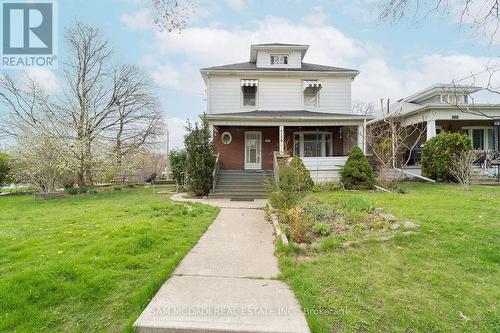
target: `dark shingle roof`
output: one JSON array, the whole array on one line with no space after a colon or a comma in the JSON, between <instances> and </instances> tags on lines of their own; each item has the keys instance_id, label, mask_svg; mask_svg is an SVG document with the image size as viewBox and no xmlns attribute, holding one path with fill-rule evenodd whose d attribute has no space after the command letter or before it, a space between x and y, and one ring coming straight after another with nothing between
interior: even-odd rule
<instances>
[{"instance_id":1,"label":"dark shingle roof","mask_svg":"<svg viewBox=\"0 0 500 333\"><path fill-rule=\"evenodd\" d=\"M305 71L344 72L357 72L357 70L337 67L315 64L307 63L303 62L301 68L281 68L257 67L255 63L249 62L240 63L232 64L203 68L202 71L288 71L292 72L297 71Z\"/></svg>"},{"instance_id":2,"label":"dark shingle roof","mask_svg":"<svg viewBox=\"0 0 500 333\"><path fill-rule=\"evenodd\" d=\"M320 117L331 118L340 117L367 118L371 118L365 116L356 114L348 113L334 113L318 112L303 110L285 110L281 111L273 110L256 110L252 111L242 112L229 113L209 114L206 116L234 117L232 116L243 117Z\"/></svg>"}]
</instances>

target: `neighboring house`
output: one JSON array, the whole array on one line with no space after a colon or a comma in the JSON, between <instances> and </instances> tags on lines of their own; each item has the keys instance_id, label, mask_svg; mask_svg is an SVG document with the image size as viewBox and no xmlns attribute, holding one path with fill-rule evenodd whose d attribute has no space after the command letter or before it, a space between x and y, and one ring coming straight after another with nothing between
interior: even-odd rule
<instances>
[{"instance_id":1,"label":"neighboring house","mask_svg":"<svg viewBox=\"0 0 500 333\"><path fill-rule=\"evenodd\" d=\"M423 145L428 140L444 131L453 132L462 132L470 136L474 150L499 150L499 140L498 131L500 124L500 104L488 104L478 103L474 96L482 88L470 86L460 86L448 84L435 84L415 94L404 98L389 106L389 111L380 109L375 112L375 119L369 123L377 122L390 115L397 115L401 120L401 126L425 126L426 133L419 144Z\"/></svg>"},{"instance_id":2,"label":"neighboring house","mask_svg":"<svg viewBox=\"0 0 500 333\"><path fill-rule=\"evenodd\" d=\"M276 155L300 156L316 182L333 181L338 175L338 171L345 162L346 156L355 145L364 146L363 126L367 116L353 114L351 106L351 82L360 73L356 70L302 62L310 46L303 44L252 44L250 51L250 58L247 62L204 68L201 73L207 87L207 120L213 129L215 149L219 157L219 166L222 173L226 170L243 171L268 171L273 170Z\"/></svg>"},{"instance_id":3,"label":"neighboring house","mask_svg":"<svg viewBox=\"0 0 500 333\"><path fill-rule=\"evenodd\" d=\"M407 152L411 155L410 164L418 164L421 150L426 141L443 132L461 132L466 134L470 137L474 149L480 153L476 162L490 173L495 173L496 167L492 167L493 163L499 158L500 142L500 104L479 103L480 98L475 97L483 88L471 86L447 84L435 84L423 90L389 105L389 108L379 109L375 112L375 119L368 122L367 126L375 126L392 117L396 117L401 126L421 129L412 136L406 138L406 146L415 147L412 152Z\"/></svg>"}]
</instances>

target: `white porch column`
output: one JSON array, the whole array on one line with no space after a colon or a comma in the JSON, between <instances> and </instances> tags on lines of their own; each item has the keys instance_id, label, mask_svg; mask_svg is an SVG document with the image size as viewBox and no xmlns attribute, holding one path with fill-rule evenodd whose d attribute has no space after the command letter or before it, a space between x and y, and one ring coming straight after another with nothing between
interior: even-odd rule
<instances>
[{"instance_id":1,"label":"white porch column","mask_svg":"<svg viewBox=\"0 0 500 333\"><path fill-rule=\"evenodd\" d=\"M364 124L362 125L358 125L357 128L357 146L362 150L364 154L366 154L365 143L365 126Z\"/></svg>"},{"instance_id":2,"label":"white porch column","mask_svg":"<svg viewBox=\"0 0 500 333\"><path fill-rule=\"evenodd\" d=\"M436 136L436 124L435 120L429 120L427 121L426 136L426 141L427 141Z\"/></svg>"},{"instance_id":3,"label":"white porch column","mask_svg":"<svg viewBox=\"0 0 500 333\"><path fill-rule=\"evenodd\" d=\"M279 151L280 155L283 155L285 153L284 148L285 150L284 143L284 127L285 126L281 125L279 127Z\"/></svg>"}]
</instances>

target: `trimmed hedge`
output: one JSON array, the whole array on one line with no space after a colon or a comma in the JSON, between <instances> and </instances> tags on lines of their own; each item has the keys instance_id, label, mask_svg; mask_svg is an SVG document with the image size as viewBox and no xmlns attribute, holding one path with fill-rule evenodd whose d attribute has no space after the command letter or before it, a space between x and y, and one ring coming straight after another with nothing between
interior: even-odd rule
<instances>
[{"instance_id":1,"label":"trimmed hedge","mask_svg":"<svg viewBox=\"0 0 500 333\"><path fill-rule=\"evenodd\" d=\"M425 143L422 153L422 171L425 176L440 182L454 182L456 181L449 171L452 162L461 152L471 150L472 146L470 138L466 135L461 133L453 133L445 132L434 137Z\"/></svg>"},{"instance_id":2,"label":"trimmed hedge","mask_svg":"<svg viewBox=\"0 0 500 333\"><path fill-rule=\"evenodd\" d=\"M368 190L373 189L375 182L372 169L367 158L359 147L354 147L350 153L345 165L340 172L342 182L345 188L349 189L360 190Z\"/></svg>"}]
</instances>

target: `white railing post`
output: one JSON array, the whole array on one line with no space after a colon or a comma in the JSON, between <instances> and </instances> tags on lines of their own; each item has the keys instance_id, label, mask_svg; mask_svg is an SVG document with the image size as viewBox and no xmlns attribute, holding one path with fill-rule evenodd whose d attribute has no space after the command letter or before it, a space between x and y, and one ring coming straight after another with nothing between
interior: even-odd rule
<instances>
[{"instance_id":1,"label":"white railing post","mask_svg":"<svg viewBox=\"0 0 500 333\"><path fill-rule=\"evenodd\" d=\"M279 127L279 151L280 155L283 155L284 153L284 148L285 150L284 143L284 127L285 126L281 125Z\"/></svg>"},{"instance_id":2,"label":"white railing post","mask_svg":"<svg viewBox=\"0 0 500 333\"><path fill-rule=\"evenodd\" d=\"M431 139L436 136L436 121L434 120L429 120L427 121L426 136L426 141L430 140Z\"/></svg>"}]
</instances>

